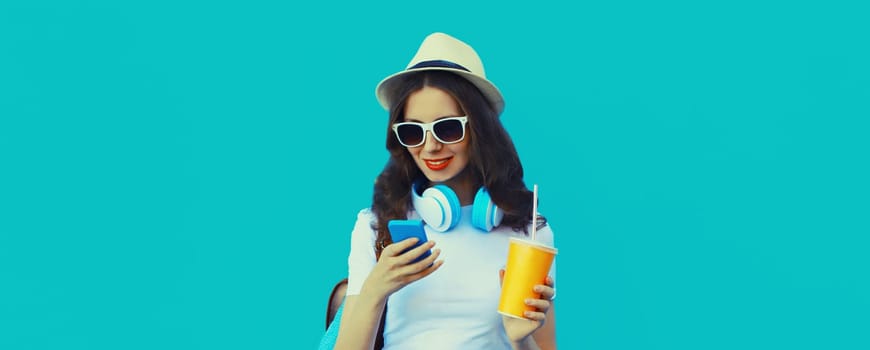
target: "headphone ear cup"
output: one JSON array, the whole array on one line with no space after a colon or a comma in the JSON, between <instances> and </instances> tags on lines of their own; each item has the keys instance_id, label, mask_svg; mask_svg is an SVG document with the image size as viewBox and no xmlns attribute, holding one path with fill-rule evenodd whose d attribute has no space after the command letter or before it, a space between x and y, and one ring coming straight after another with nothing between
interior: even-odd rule
<instances>
[{"instance_id":1,"label":"headphone ear cup","mask_svg":"<svg viewBox=\"0 0 870 350\"><path fill-rule=\"evenodd\" d=\"M442 226L444 221L444 211L437 198L433 198L430 191L425 197L418 193L417 188L417 184L413 184L411 193L413 208L417 213L429 226L434 228Z\"/></svg>"},{"instance_id":2,"label":"headphone ear cup","mask_svg":"<svg viewBox=\"0 0 870 350\"><path fill-rule=\"evenodd\" d=\"M497 207L491 199L488 192L485 188L480 188L475 196L472 212L472 225L483 231L488 232L499 225L503 218L503 213L501 209Z\"/></svg>"},{"instance_id":3,"label":"headphone ear cup","mask_svg":"<svg viewBox=\"0 0 870 350\"><path fill-rule=\"evenodd\" d=\"M424 191L422 195L425 198L432 198L438 205L441 211L441 220L437 225L429 223L432 228L439 232L444 232L449 230L456 226L460 220L461 209L458 197L452 189L445 185L436 185Z\"/></svg>"}]
</instances>

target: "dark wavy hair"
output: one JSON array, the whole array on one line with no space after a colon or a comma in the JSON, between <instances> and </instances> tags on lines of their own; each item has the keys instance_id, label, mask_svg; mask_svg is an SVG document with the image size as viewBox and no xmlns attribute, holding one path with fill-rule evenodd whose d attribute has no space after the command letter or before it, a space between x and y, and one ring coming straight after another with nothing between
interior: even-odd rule
<instances>
[{"instance_id":1,"label":"dark wavy hair","mask_svg":"<svg viewBox=\"0 0 870 350\"><path fill-rule=\"evenodd\" d=\"M377 231L376 250L379 254L384 247L392 242L387 227L389 221L395 219L406 219L411 205L410 189L414 181L422 180L428 188L429 182L417 166L406 148L400 144L391 129L392 124L403 121L406 103L409 96L425 87L433 87L444 91L454 98L468 117L469 163L459 176L468 176L476 188L483 186L488 190L494 203L505 212L500 226L508 225L515 231L527 232L533 209L532 194L523 182L523 168L512 140L489 102L472 83L458 75L443 71L423 71L408 74L398 77L397 85L401 87L391 101L397 101L390 107L389 120L386 126L386 147L390 154L390 158L375 182L371 209L378 219L371 227ZM539 215L537 221L539 227L543 227L547 220Z\"/></svg>"}]
</instances>

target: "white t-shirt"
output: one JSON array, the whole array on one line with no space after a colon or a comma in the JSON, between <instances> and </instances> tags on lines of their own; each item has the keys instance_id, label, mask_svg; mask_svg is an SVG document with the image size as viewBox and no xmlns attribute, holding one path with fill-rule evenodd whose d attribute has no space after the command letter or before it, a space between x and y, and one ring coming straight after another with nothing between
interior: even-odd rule
<instances>
[{"instance_id":1,"label":"white t-shirt","mask_svg":"<svg viewBox=\"0 0 870 350\"><path fill-rule=\"evenodd\" d=\"M445 263L432 274L401 289L389 297L384 332L384 349L511 349L503 327L501 314L497 313L500 291L498 271L505 266L510 237L530 238L523 232L515 232L509 227L500 227L488 233L475 228L471 224L471 205L462 207L460 222L453 230L442 233L432 230L427 224L425 228L428 239L436 242L436 248L442 249L439 259ZM376 216L368 209L363 209L359 214L352 234L347 295L358 295L362 285L376 263L374 248L377 232L371 229L371 223L376 222ZM554 246L552 233L548 225L536 232L536 241ZM549 273L555 281L556 265L554 261ZM413 210L409 215L409 219L420 219Z\"/></svg>"}]
</instances>

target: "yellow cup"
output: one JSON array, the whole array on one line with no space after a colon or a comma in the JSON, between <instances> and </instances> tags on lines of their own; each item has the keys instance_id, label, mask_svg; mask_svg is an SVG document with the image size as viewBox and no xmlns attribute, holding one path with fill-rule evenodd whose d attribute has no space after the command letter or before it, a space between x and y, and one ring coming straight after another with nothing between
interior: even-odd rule
<instances>
[{"instance_id":1,"label":"yellow cup","mask_svg":"<svg viewBox=\"0 0 870 350\"><path fill-rule=\"evenodd\" d=\"M544 285L554 258L557 253L557 249L534 241L515 238L510 238L509 248L505 273L501 293L498 312L504 315L517 318L525 318L524 311L532 311L536 308L525 304L525 299L530 298L535 299L540 298L540 293L534 292L533 287L539 284Z\"/></svg>"}]
</instances>

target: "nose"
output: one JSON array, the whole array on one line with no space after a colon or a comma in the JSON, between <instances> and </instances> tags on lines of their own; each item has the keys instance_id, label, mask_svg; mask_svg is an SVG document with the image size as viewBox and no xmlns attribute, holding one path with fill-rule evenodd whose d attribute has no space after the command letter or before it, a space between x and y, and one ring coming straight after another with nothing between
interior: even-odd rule
<instances>
[{"instance_id":1,"label":"nose","mask_svg":"<svg viewBox=\"0 0 870 350\"><path fill-rule=\"evenodd\" d=\"M423 146L424 146L424 151L429 152L436 152L441 148L443 144L436 139L435 138L431 131L426 131L426 133Z\"/></svg>"}]
</instances>

